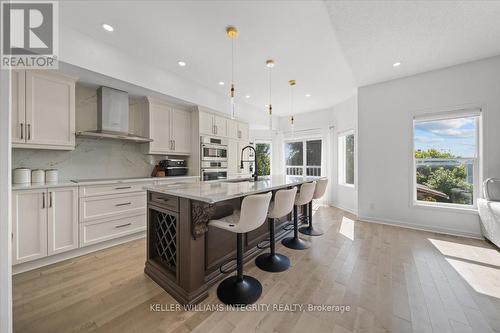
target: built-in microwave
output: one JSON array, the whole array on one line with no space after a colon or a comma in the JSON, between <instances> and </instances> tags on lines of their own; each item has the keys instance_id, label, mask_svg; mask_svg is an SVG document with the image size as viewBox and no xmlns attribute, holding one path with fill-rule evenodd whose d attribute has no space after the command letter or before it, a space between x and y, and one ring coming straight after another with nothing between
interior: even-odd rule
<instances>
[{"instance_id":1,"label":"built-in microwave","mask_svg":"<svg viewBox=\"0 0 500 333\"><path fill-rule=\"evenodd\" d=\"M228 140L223 138L206 137L201 137L201 161L218 161L220 162L227 161L228 155L227 150L228 152Z\"/></svg>"}]
</instances>

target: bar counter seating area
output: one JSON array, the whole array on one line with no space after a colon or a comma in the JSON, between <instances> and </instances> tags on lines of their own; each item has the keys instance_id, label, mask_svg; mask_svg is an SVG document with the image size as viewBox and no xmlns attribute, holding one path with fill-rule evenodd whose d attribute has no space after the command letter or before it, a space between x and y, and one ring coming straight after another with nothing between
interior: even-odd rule
<instances>
[{"instance_id":1,"label":"bar counter seating area","mask_svg":"<svg viewBox=\"0 0 500 333\"><path fill-rule=\"evenodd\" d=\"M321 236L322 231L312 224L312 201L323 196L329 181L325 178L276 176L269 179L253 181L248 180L205 182L164 186L146 186L148 203L147 237L147 259L144 272L182 304L195 304L207 297L209 287L218 283L217 296L225 304L239 306L256 302L262 293L262 284L255 278L244 274L244 263L254 260L259 268L271 274L286 271L291 265L289 258L276 252L275 245L278 240L286 247L297 250L304 250L312 245L299 235Z\"/></svg>"}]
</instances>

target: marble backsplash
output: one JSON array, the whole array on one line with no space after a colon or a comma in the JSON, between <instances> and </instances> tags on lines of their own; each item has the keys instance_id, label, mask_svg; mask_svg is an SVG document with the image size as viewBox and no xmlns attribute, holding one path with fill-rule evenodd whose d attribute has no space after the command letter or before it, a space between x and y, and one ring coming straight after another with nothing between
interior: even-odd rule
<instances>
[{"instance_id":1,"label":"marble backsplash","mask_svg":"<svg viewBox=\"0 0 500 333\"><path fill-rule=\"evenodd\" d=\"M142 152L141 145L125 141L101 140L77 138L75 150L71 151L40 150L38 149L13 149L12 154L12 168L27 167L33 169L46 169L53 168L59 170L59 179L64 180L74 179L105 178L109 178L148 177L159 160L166 158L165 156L146 155Z\"/></svg>"}]
</instances>

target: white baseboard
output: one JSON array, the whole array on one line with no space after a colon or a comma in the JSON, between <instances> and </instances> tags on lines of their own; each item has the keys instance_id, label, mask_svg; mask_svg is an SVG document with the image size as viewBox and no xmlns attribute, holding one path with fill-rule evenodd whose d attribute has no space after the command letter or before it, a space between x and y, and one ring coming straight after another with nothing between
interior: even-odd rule
<instances>
[{"instance_id":1,"label":"white baseboard","mask_svg":"<svg viewBox=\"0 0 500 333\"><path fill-rule=\"evenodd\" d=\"M94 252L115 246L121 244L135 240L143 238L146 236L146 230L138 233L114 239L100 243L87 246L76 249L66 252L43 258L33 261L19 264L12 267L12 271L13 275L21 273L45 266Z\"/></svg>"},{"instance_id":2,"label":"white baseboard","mask_svg":"<svg viewBox=\"0 0 500 333\"><path fill-rule=\"evenodd\" d=\"M332 202L325 202L325 204L330 206L336 208L346 211L354 215L357 215L357 212L349 208L345 207L342 206Z\"/></svg>"},{"instance_id":3,"label":"white baseboard","mask_svg":"<svg viewBox=\"0 0 500 333\"><path fill-rule=\"evenodd\" d=\"M411 229L430 232L438 233L447 235L464 237L478 239L485 239L481 234L465 232L458 231L446 228L436 227L422 226L422 225L405 222L388 219L382 219L374 217L366 216L358 216L358 220L365 222L382 224L401 227Z\"/></svg>"}]
</instances>

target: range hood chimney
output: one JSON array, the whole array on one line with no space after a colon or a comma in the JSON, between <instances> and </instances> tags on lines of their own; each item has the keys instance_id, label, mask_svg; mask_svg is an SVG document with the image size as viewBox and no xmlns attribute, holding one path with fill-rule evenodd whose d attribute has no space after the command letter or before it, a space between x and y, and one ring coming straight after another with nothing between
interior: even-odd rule
<instances>
[{"instance_id":1,"label":"range hood chimney","mask_svg":"<svg viewBox=\"0 0 500 333\"><path fill-rule=\"evenodd\" d=\"M135 135L129 133L129 108L128 93L123 91L103 86L100 86L97 91L97 130L77 132L78 137L83 137L101 139L112 139L132 141L138 143L144 143L154 141L151 139Z\"/></svg>"}]
</instances>

